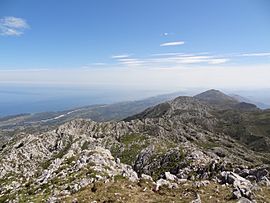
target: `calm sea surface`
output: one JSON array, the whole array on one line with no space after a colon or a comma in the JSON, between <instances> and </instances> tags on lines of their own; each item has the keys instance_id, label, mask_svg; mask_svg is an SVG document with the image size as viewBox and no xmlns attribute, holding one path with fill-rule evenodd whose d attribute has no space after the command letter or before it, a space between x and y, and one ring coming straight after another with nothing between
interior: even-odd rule
<instances>
[{"instance_id":1,"label":"calm sea surface","mask_svg":"<svg viewBox=\"0 0 270 203\"><path fill-rule=\"evenodd\" d=\"M144 91L134 90L134 91L114 89L95 87L90 88L50 87L19 86L12 86L2 85L0 88L0 116L13 115L13 114L55 111L65 110L71 108L95 104L107 104L121 101L125 101L146 98L144 97L152 96L159 93L152 91Z\"/></svg>"}]
</instances>

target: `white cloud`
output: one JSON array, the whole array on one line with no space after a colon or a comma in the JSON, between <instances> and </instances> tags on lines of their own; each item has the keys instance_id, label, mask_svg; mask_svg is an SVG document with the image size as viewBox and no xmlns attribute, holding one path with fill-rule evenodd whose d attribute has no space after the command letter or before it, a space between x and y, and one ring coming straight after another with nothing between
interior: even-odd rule
<instances>
[{"instance_id":1,"label":"white cloud","mask_svg":"<svg viewBox=\"0 0 270 203\"><path fill-rule=\"evenodd\" d=\"M134 58L129 57L132 56L128 54L124 54L122 55L115 55L110 58L112 58L116 60L117 63L118 61L118 64L130 67L133 66L142 66L144 62L145 61L140 59Z\"/></svg>"},{"instance_id":2,"label":"white cloud","mask_svg":"<svg viewBox=\"0 0 270 203\"><path fill-rule=\"evenodd\" d=\"M180 63L184 63L188 64L193 63L197 63L208 62L209 60L210 59L214 57L210 56L203 56L199 55L191 56L187 56L183 55L183 56L178 57L178 62Z\"/></svg>"},{"instance_id":3,"label":"white cloud","mask_svg":"<svg viewBox=\"0 0 270 203\"><path fill-rule=\"evenodd\" d=\"M29 26L25 20L24 19L10 16L11 17L5 17L0 19L0 35L9 36L19 36L23 34L25 29L29 28Z\"/></svg>"},{"instance_id":4,"label":"white cloud","mask_svg":"<svg viewBox=\"0 0 270 203\"><path fill-rule=\"evenodd\" d=\"M239 55L242 56L270 56L270 52L261 52L257 53L246 53Z\"/></svg>"},{"instance_id":5,"label":"white cloud","mask_svg":"<svg viewBox=\"0 0 270 203\"><path fill-rule=\"evenodd\" d=\"M212 59L207 62L210 64L222 64L227 62L231 60L227 58L214 58L216 59Z\"/></svg>"},{"instance_id":6,"label":"white cloud","mask_svg":"<svg viewBox=\"0 0 270 203\"><path fill-rule=\"evenodd\" d=\"M183 54L184 53L171 52L169 53L165 53L153 54L150 56L175 56Z\"/></svg>"},{"instance_id":7,"label":"white cloud","mask_svg":"<svg viewBox=\"0 0 270 203\"><path fill-rule=\"evenodd\" d=\"M24 19L13 17L4 17L1 21L4 26L16 28L27 28L28 26L28 25Z\"/></svg>"},{"instance_id":8,"label":"white cloud","mask_svg":"<svg viewBox=\"0 0 270 203\"><path fill-rule=\"evenodd\" d=\"M123 54L121 55L114 55L110 58L116 59L127 58L131 55L127 54Z\"/></svg>"},{"instance_id":9,"label":"white cloud","mask_svg":"<svg viewBox=\"0 0 270 203\"><path fill-rule=\"evenodd\" d=\"M122 58L118 59L118 62L123 65L130 66L142 66L144 62L145 61L133 58Z\"/></svg>"},{"instance_id":10,"label":"white cloud","mask_svg":"<svg viewBox=\"0 0 270 203\"><path fill-rule=\"evenodd\" d=\"M176 46L185 44L185 42L183 41L176 41L174 42L168 42L160 44L160 46L163 46L161 47L166 46Z\"/></svg>"},{"instance_id":11,"label":"white cloud","mask_svg":"<svg viewBox=\"0 0 270 203\"><path fill-rule=\"evenodd\" d=\"M127 56L129 55L123 55L115 57L114 58L120 65L133 66L139 66L143 68L148 68L165 67L169 68L180 64L190 64L188 65L197 64L195 65L202 64L211 64L209 65L222 64L227 62L231 60L228 58L223 57L219 56L211 55L209 53L203 52L205 53L190 53L186 54L182 53L169 53L153 54L148 57L140 58L132 58Z\"/></svg>"},{"instance_id":12,"label":"white cloud","mask_svg":"<svg viewBox=\"0 0 270 203\"><path fill-rule=\"evenodd\" d=\"M176 63L187 64L200 64L204 63L209 64L221 64L225 63L229 61L229 59L225 58L218 58L217 56L207 55L184 55L180 56L172 58Z\"/></svg>"}]
</instances>

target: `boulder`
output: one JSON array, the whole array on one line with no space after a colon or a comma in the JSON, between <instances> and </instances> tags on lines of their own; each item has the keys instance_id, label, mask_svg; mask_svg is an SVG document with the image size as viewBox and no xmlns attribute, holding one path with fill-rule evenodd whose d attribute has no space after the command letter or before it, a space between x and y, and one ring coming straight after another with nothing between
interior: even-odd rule
<instances>
[{"instance_id":1,"label":"boulder","mask_svg":"<svg viewBox=\"0 0 270 203\"><path fill-rule=\"evenodd\" d=\"M267 169L263 168L256 168L258 169L254 169L250 170L250 173L249 174L254 176L256 177L258 181L262 179L264 177L270 176L269 175L269 173Z\"/></svg>"},{"instance_id":2,"label":"boulder","mask_svg":"<svg viewBox=\"0 0 270 203\"><path fill-rule=\"evenodd\" d=\"M239 189L235 188L233 191L232 196L233 199L240 199L242 197L241 192Z\"/></svg>"},{"instance_id":3,"label":"boulder","mask_svg":"<svg viewBox=\"0 0 270 203\"><path fill-rule=\"evenodd\" d=\"M256 176L252 175L249 175L245 177L247 180L252 181L256 181L257 180Z\"/></svg>"},{"instance_id":4,"label":"boulder","mask_svg":"<svg viewBox=\"0 0 270 203\"><path fill-rule=\"evenodd\" d=\"M146 180L153 181L152 177L148 175L144 174L142 174L141 177L141 179Z\"/></svg>"},{"instance_id":5,"label":"boulder","mask_svg":"<svg viewBox=\"0 0 270 203\"><path fill-rule=\"evenodd\" d=\"M252 187L252 185L250 181L233 172L227 171L223 171L222 173L221 171L221 176L223 184L224 183L233 184L235 186L243 186Z\"/></svg>"},{"instance_id":6,"label":"boulder","mask_svg":"<svg viewBox=\"0 0 270 203\"><path fill-rule=\"evenodd\" d=\"M238 199L241 197L245 197L249 199L253 198L252 197L252 192L251 190L253 186L250 181L242 177L235 173L227 171L224 171L221 173L222 183L227 184L233 185L234 189L233 194L233 198Z\"/></svg>"},{"instance_id":7,"label":"boulder","mask_svg":"<svg viewBox=\"0 0 270 203\"><path fill-rule=\"evenodd\" d=\"M250 170L248 169L244 169L242 170L238 169L241 171L235 171L235 173L236 173L243 177L248 177L246 176L250 175Z\"/></svg>"},{"instance_id":8,"label":"boulder","mask_svg":"<svg viewBox=\"0 0 270 203\"><path fill-rule=\"evenodd\" d=\"M178 188L178 184L177 183L173 183L167 180L163 179L159 179L156 183L155 191L158 191L161 186L166 186L171 189L174 188Z\"/></svg>"},{"instance_id":9,"label":"boulder","mask_svg":"<svg viewBox=\"0 0 270 203\"><path fill-rule=\"evenodd\" d=\"M171 186L171 183L167 180L163 179L159 179L156 183L155 191L158 191L161 186L165 185L169 187Z\"/></svg>"},{"instance_id":10,"label":"boulder","mask_svg":"<svg viewBox=\"0 0 270 203\"><path fill-rule=\"evenodd\" d=\"M165 176L166 180L173 181L177 180L177 177L169 172L165 172Z\"/></svg>"}]
</instances>

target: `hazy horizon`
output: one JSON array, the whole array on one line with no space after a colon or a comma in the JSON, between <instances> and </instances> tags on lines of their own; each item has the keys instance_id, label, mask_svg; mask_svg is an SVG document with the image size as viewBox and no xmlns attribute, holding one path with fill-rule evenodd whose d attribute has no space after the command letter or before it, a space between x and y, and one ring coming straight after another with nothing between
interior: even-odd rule
<instances>
[{"instance_id":1,"label":"hazy horizon","mask_svg":"<svg viewBox=\"0 0 270 203\"><path fill-rule=\"evenodd\" d=\"M45 86L41 85L37 86L29 85L5 85L0 85L0 95L1 99L0 104L0 117L25 113L33 113L57 111L61 111L90 105L101 104L109 104L128 101L141 100L151 97L160 96L168 94L174 94L178 96L192 96L207 90L209 89L200 87L194 88L176 88L171 90L149 89L137 89L132 91L127 88L119 88L111 87L111 88L99 86L92 87L78 86ZM270 106L270 89L220 89L212 87L213 89L217 89L229 94L236 94L252 101L264 104Z\"/></svg>"}]
</instances>

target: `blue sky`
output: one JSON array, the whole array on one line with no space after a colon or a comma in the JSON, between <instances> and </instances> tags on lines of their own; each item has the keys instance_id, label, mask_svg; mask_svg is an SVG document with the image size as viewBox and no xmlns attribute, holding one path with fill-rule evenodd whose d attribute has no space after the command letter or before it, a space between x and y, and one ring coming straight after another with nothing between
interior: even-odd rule
<instances>
[{"instance_id":1,"label":"blue sky","mask_svg":"<svg viewBox=\"0 0 270 203\"><path fill-rule=\"evenodd\" d=\"M49 0L43 1L29 0L25 1L15 0L0 0L0 81L4 83L19 83L74 84L89 85L98 84L119 86L124 83L132 86L147 85L166 87L200 86L206 83L209 87L218 86L221 77L226 79L221 82L221 86L256 86L261 87L270 86L268 79L270 75L270 0L206 0L202 1L192 0L135 0L90 0ZM234 82L228 81L233 75L235 80L240 77L244 79ZM250 75L245 76L241 75L244 71ZM65 73L65 79L58 79ZM219 79L212 80L213 76ZM164 84L158 81L165 80ZM205 80L198 79L203 76ZM89 80L95 82L89 84Z\"/></svg>"}]
</instances>

